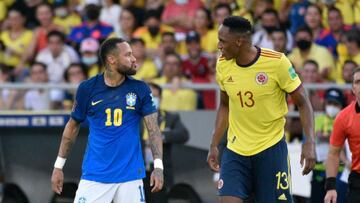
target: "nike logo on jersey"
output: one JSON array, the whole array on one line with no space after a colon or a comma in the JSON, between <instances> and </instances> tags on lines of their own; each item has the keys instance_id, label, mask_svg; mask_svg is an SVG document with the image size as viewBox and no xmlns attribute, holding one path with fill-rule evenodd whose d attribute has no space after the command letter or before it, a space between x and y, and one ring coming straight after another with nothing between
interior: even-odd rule
<instances>
[{"instance_id":1,"label":"nike logo on jersey","mask_svg":"<svg viewBox=\"0 0 360 203\"><path fill-rule=\"evenodd\" d=\"M232 76L230 76L227 81L228 82L234 82L232 78Z\"/></svg>"},{"instance_id":2,"label":"nike logo on jersey","mask_svg":"<svg viewBox=\"0 0 360 203\"><path fill-rule=\"evenodd\" d=\"M93 101L92 100L91 105L94 106L102 102L104 100L99 100L97 101Z\"/></svg>"},{"instance_id":3,"label":"nike logo on jersey","mask_svg":"<svg viewBox=\"0 0 360 203\"><path fill-rule=\"evenodd\" d=\"M285 195L286 194L283 194L279 196L278 199L279 200L281 200L286 201L287 199Z\"/></svg>"}]
</instances>

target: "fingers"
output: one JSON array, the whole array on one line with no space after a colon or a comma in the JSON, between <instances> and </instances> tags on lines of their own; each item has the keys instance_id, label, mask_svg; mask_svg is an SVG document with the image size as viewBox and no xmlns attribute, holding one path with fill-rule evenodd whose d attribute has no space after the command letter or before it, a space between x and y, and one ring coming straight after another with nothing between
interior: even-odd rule
<instances>
[{"instance_id":1,"label":"fingers","mask_svg":"<svg viewBox=\"0 0 360 203\"><path fill-rule=\"evenodd\" d=\"M62 185L63 185L61 180L55 180L52 184L52 190L56 193L60 195L62 191Z\"/></svg>"},{"instance_id":2,"label":"fingers","mask_svg":"<svg viewBox=\"0 0 360 203\"><path fill-rule=\"evenodd\" d=\"M309 174L311 172L315 165L315 159L311 158L307 158L306 160L305 158L305 166L303 171L302 174L305 175Z\"/></svg>"},{"instance_id":3,"label":"fingers","mask_svg":"<svg viewBox=\"0 0 360 203\"><path fill-rule=\"evenodd\" d=\"M216 160L212 159L211 158L208 162L209 165L212 171L213 170L215 172L219 172L220 167Z\"/></svg>"},{"instance_id":4,"label":"fingers","mask_svg":"<svg viewBox=\"0 0 360 203\"><path fill-rule=\"evenodd\" d=\"M151 191L152 192L159 192L163 187L163 181L158 178L159 177L152 176L152 178L151 178L153 181L153 187Z\"/></svg>"}]
</instances>

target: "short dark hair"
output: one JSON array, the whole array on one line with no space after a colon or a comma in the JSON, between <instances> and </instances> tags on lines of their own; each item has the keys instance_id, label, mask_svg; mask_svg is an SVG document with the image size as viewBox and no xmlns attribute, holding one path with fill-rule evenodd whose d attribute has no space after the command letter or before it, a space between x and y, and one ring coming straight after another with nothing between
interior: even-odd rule
<instances>
[{"instance_id":1,"label":"short dark hair","mask_svg":"<svg viewBox=\"0 0 360 203\"><path fill-rule=\"evenodd\" d=\"M285 37L287 40L287 34L285 29L283 28L278 27L276 28L271 32L273 33L277 32L282 33Z\"/></svg>"},{"instance_id":2,"label":"short dark hair","mask_svg":"<svg viewBox=\"0 0 360 203\"><path fill-rule=\"evenodd\" d=\"M345 33L345 38L346 36L347 41L352 42L356 42L357 46L360 47L360 33L359 29L355 28L354 28L350 30Z\"/></svg>"},{"instance_id":3,"label":"short dark hair","mask_svg":"<svg viewBox=\"0 0 360 203\"><path fill-rule=\"evenodd\" d=\"M342 14L340 10L334 6L330 6L328 9L328 13L333 12L337 12L341 17L342 15Z\"/></svg>"},{"instance_id":4,"label":"short dark hair","mask_svg":"<svg viewBox=\"0 0 360 203\"><path fill-rule=\"evenodd\" d=\"M213 23L212 14L211 16L211 11L208 9L204 7L200 7L202 8L197 9L203 11L205 13L208 20L208 23L207 27L208 29L212 29L214 27Z\"/></svg>"},{"instance_id":5,"label":"short dark hair","mask_svg":"<svg viewBox=\"0 0 360 203\"><path fill-rule=\"evenodd\" d=\"M319 69L319 65L315 60L309 59L310 60L306 60L303 64L304 67L306 64L311 64L315 66L318 71Z\"/></svg>"},{"instance_id":6,"label":"short dark hair","mask_svg":"<svg viewBox=\"0 0 360 203\"><path fill-rule=\"evenodd\" d=\"M162 40L165 36L170 36L175 39L175 33L173 32L166 31L168 32L163 32L161 36L162 36Z\"/></svg>"},{"instance_id":7,"label":"short dark hair","mask_svg":"<svg viewBox=\"0 0 360 203\"><path fill-rule=\"evenodd\" d=\"M301 26L303 27L299 27L297 30L295 35L299 33L300 32L307 32L312 38L313 35L312 30L307 26Z\"/></svg>"},{"instance_id":8,"label":"short dark hair","mask_svg":"<svg viewBox=\"0 0 360 203\"><path fill-rule=\"evenodd\" d=\"M87 4L84 9L85 13L85 14L87 17L91 16L92 20L97 19L99 18L101 10L100 6L99 6L95 4Z\"/></svg>"},{"instance_id":9,"label":"short dark hair","mask_svg":"<svg viewBox=\"0 0 360 203\"><path fill-rule=\"evenodd\" d=\"M354 61L349 59L347 60L345 60L344 65L349 63L354 65L357 66L359 65Z\"/></svg>"},{"instance_id":10,"label":"short dark hair","mask_svg":"<svg viewBox=\"0 0 360 203\"><path fill-rule=\"evenodd\" d=\"M141 43L144 47L145 46L145 42L142 38L134 37L135 38L131 38L129 42L130 45L137 43Z\"/></svg>"},{"instance_id":11,"label":"short dark hair","mask_svg":"<svg viewBox=\"0 0 360 203\"><path fill-rule=\"evenodd\" d=\"M159 10L153 9L149 9L151 10L147 10L144 15L144 21L145 21L151 18L156 18L154 19L160 20L161 18L161 12L160 14Z\"/></svg>"},{"instance_id":12,"label":"short dark hair","mask_svg":"<svg viewBox=\"0 0 360 203\"><path fill-rule=\"evenodd\" d=\"M265 10L261 15L262 16L266 14L273 14L278 20L279 18L278 13L275 9L271 8L269 8Z\"/></svg>"},{"instance_id":13,"label":"short dark hair","mask_svg":"<svg viewBox=\"0 0 360 203\"><path fill-rule=\"evenodd\" d=\"M223 23L222 24L227 27L228 27L230 32L241 34L251 34L252 30L252 26L249 20L240 16L229 16L225 18Z\"/></svg>"},{"instance_id":14,"label":"short dark hair","mask_svg":"<svg viewBox=\"0 0 360 203\"><path fill-rule=\"evenodd\" d=\"M355 74L360 72L360 67L357 67L357 68L353 70L352 77L353 82L354 82L354 78Z\"/></svg>"},{"instance_id":15,"label":"short dark hair","mask_svg":"<svg viewBox=\"0 0 360 203\"><path fill-rule=\"evenodd\" d=\"M47 38L49 41L50 37L51 37L55 36L60 38L62 42L65 42L66 38L64 33L56 30L52 30L54 31L50 31L47 35Z\"/></svg>"},{"instance_id":16,"label":"short dark hair","mask_svg":"<svg viewBox=\"0 0 360 203\"><path fill-rule=\"evenodd\" d=\"M179 61L181 66L182 60L182 59L180 55L175 52L170 52L165 54L165 58L169 57L170 56L175 56Z\"/></svg>"},{"instance_id":17,"label":"short dark hair","mask_svg":"<svg viewBox=\"0 0 360 203\"><path fill-rule=\"evenodd\" d=\"M38 61L34 61L32 62L31 62L30 66L30 70L34 68L33 67L37 65L42 66L45 71L47 70L47 65L44 63Z\"/></svg>"},{"instance_id":18,"label":"short dark hair","mask_svg":"<svg viewBox=\"0 0 360 203\"><path fill-rule=\"evenodd\" d=\"M148 85L153 88L159 91L159 95L161 98L162 94L162 89L160 85L150 82L149 81Z\"/></svg>"},{"instance_id":19,"label":"short dark hair","mask_svg":"<svg viewBox=\"0 0 360 203\"><path fill-rule=\"evenodd\" d=\"M216 15L217 10L224 8L228 10L230 15L232 14L232 10L230 6L229 5L229 4L224 3L220 3L218 4L214 7L214 11Z\"/></svg>"},{"instance_id":20,"label":"short dark hair","mask_svg":"<svg viewBox=\"0 0 360 203\"><path fill-rule=\"evenodd\" d=\"M104 65L108 64L106 62L106 58L108 55L110 53L117 49L117 44L121 43L126 42L124 39L120 38L110 38L106 40L101 44L99 52L100 59L102 64Z\"/></svg>"}]
</instances>

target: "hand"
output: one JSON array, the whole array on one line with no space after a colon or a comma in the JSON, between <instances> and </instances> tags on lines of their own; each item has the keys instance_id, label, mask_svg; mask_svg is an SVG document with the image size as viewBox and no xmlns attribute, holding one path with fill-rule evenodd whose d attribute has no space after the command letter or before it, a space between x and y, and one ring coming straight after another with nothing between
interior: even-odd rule
<instances>
[{"instance_id":1,"label":"hand","mask_svg":"<svg viewBox=\"0 0 360 203\"><path fill-rule=\"evenodd\" d=\"M303 144L302 149L301 158L300 163L302 168L304 165L304 159L305 161L305 166L302 173L304 175L306 175L312 171L314 167L316 162L315 151L315 142L313 141L307 141Z\"/></svg>"},{"instance_id":2,"label":"hand","mask_svg":"<svg viewBox=\"0 0 360 203\"><path fill-rule=\"evenodd\" d=\"M208 154L207 160L208 164L213 171L218 172L219 172L220 168L218 158L218 154L219 154L217 146L211 146Z\"/></svg>"},{"instance_id":3,"label":"hand","mask_svg":"<svg viewBox=\"0 0 360 203\"><path fill-rule=\"evenodd\" d=\"M163 170L158 168L155 168L152 173L150 179L150 186L153 187L151 191L152 192L158 192L163 188L164 178L163 174Z\"/></svg>"},{"instance_id":4,"label":"hand","mask_svg":"<svg viewBox=\"0 0 360 203\"><path fill-rule=\"evenodd\" d=\"M60 195L62 191L63 187L63 183L64 179L63 171L61 169L55 168L54 168L51 179L52 189L54 192Z\"/></svg>"},{"instance_id":5,"label":"hand","mask_svg":"<svg viewBox=\"0 0 360 203\"><path fill-rule=\"evenodd\" d=\"M324 199L324 203L336 203L337 197L337 193L335 189L331 190L328 190Z\"/></svg>"}]
</instances>

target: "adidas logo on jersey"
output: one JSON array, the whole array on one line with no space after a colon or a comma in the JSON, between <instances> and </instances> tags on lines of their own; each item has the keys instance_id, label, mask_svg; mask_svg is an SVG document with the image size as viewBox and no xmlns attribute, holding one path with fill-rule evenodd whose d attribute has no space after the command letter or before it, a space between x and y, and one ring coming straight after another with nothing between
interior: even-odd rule
<instances>
[{"instance_id":1,"label":"adidas logo on jersey","mask_svg":"<svg viewBox=\"0 0 360 203\"><path fill-rule=\"evenodd\" d=\"M232 78L232 76L230 76L227 81L228 82L234 82Z\"/></svg>"},{"instance_id":2,"label":"adidas logo on jersey","mask_svg":"<svg viewBox=\"0 0 360 203\"><path fill-rule=\"evenodd\" d=\"M284 193L278 197L278 200L286 201L287 199Z\"/></svg>"}]
</instances>

